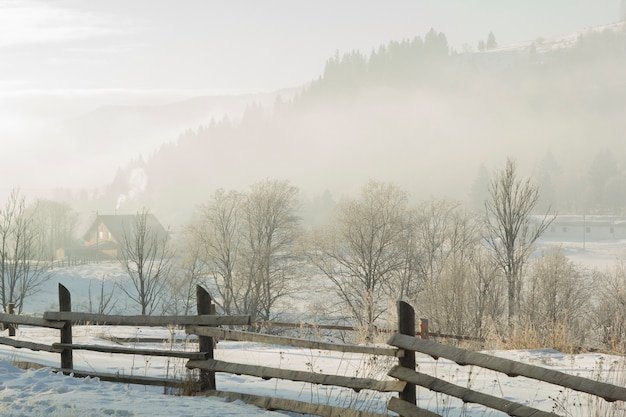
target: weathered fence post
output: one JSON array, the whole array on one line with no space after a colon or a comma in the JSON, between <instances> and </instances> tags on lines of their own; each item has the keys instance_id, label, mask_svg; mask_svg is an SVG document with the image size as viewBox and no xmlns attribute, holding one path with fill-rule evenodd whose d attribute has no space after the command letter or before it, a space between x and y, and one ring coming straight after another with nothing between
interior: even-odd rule
<instances>
[{"instance_id":1,"label":"weathered fence post","mask_svg":"<svg viewBox=\"0 0 626 417\"><path fill-rule=\"evenodd\" d=\"M428 339L429 337L429 323L428 319L421 318L420 321L420 338L423 339Z\"/></svg>"},{"instance_id":2,"label":"weathered fence post","mask_svg":"<svg viewBox=\"0 0 626 417\"><path fill-rule=\"evenodd\" d=\"M212 299L209 292L199 285L197 287L197 309L198 315L213 314L215 309L212 309ZM200 390L203 391L216 389L215 373L214 371L200 370ZM207 352L207 359L214 359L214 343L212 337L202 336L198 336L199 340L199 352Z\"/></svg>"},{"instance_id":3,"label":"weathered fence post","mask_svg":"<svg viewBox=\"0 0 626 417\"><path fill-rule=\"evenodd\" d=\"M403 301L398 301L398 333L415 337L415 311L411 305ZM400 399L415 405L416 403L416 384L407 383L403 391L398 394ZM399 358L399 365L402 367L415 370L415 351L405 350L403 356Z\"/></svg>"},{"instance_id":4,"label":"weathered fence post","mask_svg":"<svg viewBox=\"0 0 626 417\"><path fill-rule=\"evenodd\" d=\"M58 287L59 291L59 312L71 312L71 295L68 289L59 283ZM71 321L66 321L63 327L60 331L60 343L65 344L72 344L72 325ZM73 369L73 351L70 349L63 349L61 352L61 369Z\"/></svg>"},{"instance_id":5,"label":"weathered fence post","mask_svg":"<svg viewBox=\"0 0 626 417\"><path fill-rule=\"evenodd\" d=\"M11 323L9 324L8 325L8 335L11 336L15 336L16 334L16 325ZM13 303L9 303L7 307L8 307L8 309L7 313L10 314L15 314L15 304Z\"/></svg>"}]
</instances>

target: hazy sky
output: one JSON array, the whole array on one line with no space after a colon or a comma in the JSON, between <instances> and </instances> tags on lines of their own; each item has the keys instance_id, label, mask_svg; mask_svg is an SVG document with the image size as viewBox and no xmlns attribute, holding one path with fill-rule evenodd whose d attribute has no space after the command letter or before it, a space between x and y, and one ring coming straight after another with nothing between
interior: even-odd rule
<instances>
[{"instance_id":1,"label":"hazy sky","mask_svg":"<svg viewBox=\"0 0 626 417\"><path fill-rule=\"evenodd\" d=\"M17 140L21 131L41 123L85 113L101 105L158 102L204 94L269 91L303 84L319 76L328 57L355 49L367 52L389 41L422 36L431 28L445 33L451 46L460 51L466 43L473 47L492 30L501 46L541 37L545 37L619 21L621 0L439 0L355 1L232 0L226 1L192 0L181 1L165 0L0 0L0 139L3 148L2 165L20 163L11 154L12 149L27 149L37 147L37 138ZM15 187L15 180L3 174L1 189Z\"/></svg>"},{"instance_id":2,"label":"hazy sky","mask_svg":"<svg viewBox=\"0 0 626 417\"><path fill-rule=\"evenodd\" d=\"M258 91L298 85L319 75L326 59L336 51L342 52L357 49L367 52L383 43L425 34L431 27L446 34L452 46L460 51L464 43L474 46L492 30L502 45L614 22L619 18L620 0L460 0L336 1L250 0L246 1L172 0L64 0L26 1L0 0L0 87L3 94L51 92L91 92L113 90L178 90L208 92Z\"/></svg>"}]
</instances>

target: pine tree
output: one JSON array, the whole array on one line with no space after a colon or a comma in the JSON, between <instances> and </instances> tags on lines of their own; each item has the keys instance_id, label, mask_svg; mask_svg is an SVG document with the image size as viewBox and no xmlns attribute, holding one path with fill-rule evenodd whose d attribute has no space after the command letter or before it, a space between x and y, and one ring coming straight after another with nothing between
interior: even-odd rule
<instances>
[{"instance_id":1,"label":"pine tree","mask_svg":"<svg viewBox=\"0 0 626 417\"><path fill-rule=\"evenodd\" d=\"M488 35L487 41L486 44L486 49L489 50L497 48L497 42L494 34L492 33L494 32L490 32Z\"/></svg>"}]
</instances>

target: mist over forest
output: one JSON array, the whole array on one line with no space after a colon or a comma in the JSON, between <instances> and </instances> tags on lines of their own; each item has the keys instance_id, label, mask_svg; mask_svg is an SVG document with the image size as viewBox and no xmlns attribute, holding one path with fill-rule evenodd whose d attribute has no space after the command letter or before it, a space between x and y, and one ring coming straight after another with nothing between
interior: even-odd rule
<instances>
[{"instance_id":1,"label":"mist over forest","mask_svg":"<svg viewBox=\"0 0 626 417\"><path fill-rule=\"evenodd\" d=\"M415 38L389 42L372 51L355 51L330 57L321 76L296 92L277 93L270 104L268 99L248 102L240 117L221 116L190 127L148 154L136 158L117 170L111 184L94 194L86 191L74 198L74 204L104 213L134 213L145 205L169 224L181 224L218 188L243 190L261 179L286 179L301 190L305 207L325 198L337 199L356 192L370 179L392 183L408 191L415 201L436 197L464 201L480 208L486 194L489 173L503 165L506 157L516 158L522 174L531 176L541 191L541 209L549 207L560 213L623 214L626 196L617 191L626 185L626 143L622 140L626 125L626 81L622 75L626 62L626 31L621 23L554 40L539 39L513 47L494 46L481 52L458 52L449 47L445 35L434 30Z\"/></svg>"},{"instance_id":2,"label":"mist over forest","mask_svg":"<svg viewBox=\"0 0 626 417\"><path fill-rule=\"evenodd\" d=\"M108 173L110 183L77 189L59 182L52 198L26 202L18 184L1 210L0 241L17 249L0 252L2 265L9 261L24 266L24 274L3 275L3 287L18 288L19 281L31 277L28 266L72 262L120 261L129 278L120 289L147 314L188 312L195 284L204 285L216 294L216 304L224 314L248 314L263 321L279 318L297 303L308 314L323 314L359 324L371 336L378 324L394 322L392 305L398 300L409 299L442 331L479 337L508 334L538 322L539 346L550 346L556 327L566 329L569 348L582 346L589 328L598 345L625 344L623 326L626 314L620 297L626 287L624 261L616 261L613 270L601 271L575 264L561 247L533 247L544 232L581 241L584 253L587 235L618 242L620 219L587 220L586 215L625 215L626 145L622 139L626 128L626 24L622 22L555 37L534 39L514 45L499 45L497 34L488 31L475 47L452 48L445 33L433 29L412 38L392 40L369 51L338 52L328 57L321 73L301 86L255 95L201 96L152 104L108 105L42 130L49 140L40 156L56 163L50 178L64 171L78 177ZM146 297L144 271L139 250L147 241L160 269L153 276L159 290ZM557 226L555 213L581 215L583 221ZM322 299L301 303L305 294L325 294ZM3 289L3 304L16 297ZM18 312L29 291L19 294Z\"/></svg>"}]
</instances>

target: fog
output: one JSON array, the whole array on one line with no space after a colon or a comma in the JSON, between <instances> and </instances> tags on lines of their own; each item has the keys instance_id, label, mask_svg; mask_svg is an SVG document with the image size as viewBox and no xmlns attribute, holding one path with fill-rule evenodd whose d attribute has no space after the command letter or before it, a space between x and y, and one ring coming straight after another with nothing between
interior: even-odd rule
<instances>
[{"instance_id":1,"label":"fog","mask_svg":"<svg viewBox=\"0 0 626 417\"><path fill-rule=\"evenodd\" d=\"M618 1L542 2L500 2L495 6L483 1L397 2L393 6L367 2L318 3L297 6L280 0L261 3L237 1L224 6L192 1L183 10L173 2L41 2L0 2L0 137L3 143L1 197L19 186L28 196L70 200L79 210L127 213L148 206L168 224L181 224L216 188L243 189L265 178L289 179L309 202L329 192L335 198L356 192L370 179L391 182L409 191L413 199L442 198L469 201L482 168L490 172L503 166L507 157L516 158L522 174L533 177L544 189L544 199L563 212L622 212L624 201L592 200L595 179L615 195L626 177L626 128L625 31ZM601 177L590 174L599 157L610 154L613 171ZM425 45L418 61L401 61L412 56L408 45L416 39ZM498 45L479 51L479 41L484 41L493 32Z\"/></svg>"}]
</instances>

